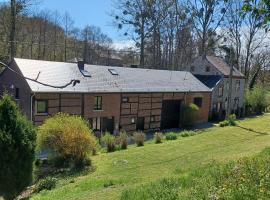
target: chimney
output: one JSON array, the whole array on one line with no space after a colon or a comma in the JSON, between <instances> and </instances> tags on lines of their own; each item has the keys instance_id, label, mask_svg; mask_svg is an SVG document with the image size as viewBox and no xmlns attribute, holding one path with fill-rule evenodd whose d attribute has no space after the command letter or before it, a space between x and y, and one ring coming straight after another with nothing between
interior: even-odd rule
<instances>
[{"instance_id":1,"label":"chimney","mask_svg":"<svg viewBox=\"0 0 270 200\"><path fill-rule=\"evenodd\" d=\"M80 59L77 63L78 67L80 71L83 70L84 70L84 68L85 62L81 60Z\"/></svg>"}]
</instances>

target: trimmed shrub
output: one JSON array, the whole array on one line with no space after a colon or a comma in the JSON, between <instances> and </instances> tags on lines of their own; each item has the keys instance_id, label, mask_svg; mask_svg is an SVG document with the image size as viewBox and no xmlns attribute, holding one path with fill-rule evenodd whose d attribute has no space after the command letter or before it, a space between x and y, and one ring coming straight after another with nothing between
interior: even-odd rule
<instances>
[{"instance_id":1,"label":"trimmed shrub","mask_svg":"<svg viewBox=\"0 0 270 200\"><path fill-rule=\"evenodd\" d=\"M169 132L171 133L166 133L165 136L166 140L176 140L177 138L177 134L173 132Z\"/></svg>"},{"instance_id":2,"label":"trimmed shrub","mask_svg":"<svg viewBox=\"0 0 270 200\"><path fill-rule=\"evenodd\" d=\"M139 148L139 146L144 146L145 134L142 132L137 132L133 134L135 142Z\"/></svg>"},{"instance_id":3,"label":"trimmed shrub","mask_svg":"<svg viewBox=\"0 0 270 200\"><path fill-rule=\"evenodd\" d=\"M230 116L229 114L228 121L230 126L235 126L236 124L236 115L235 114L231 114Z\"/></svg>"},{"instance_id":4,"label":"trimmed shrub","mask_svg":"<svg viewBox=\"0 0 270 200\"><path fill-rule=\"evenodd\" d=\"M44 124L39 127L38 134L38 148L41 150L48 150L52 151L52 159L59 159L64 161L68 163L76 168L82 167L84 162L91 153L96 147L96 139L91 130L89 129L88 124L85 120L80 117L76 116L72 116L67 114L59 113L52 117L47 119Z\"/></svg>"},{"instance_id":5,"label":"trimmed shrub","mask_svg":"<svg viewBox=\"0 0 270 200\"><path fill-rule=\"evenodd\" d=\"M230 126L229 125L229 121L228 120L224 120L224 121L219 122L219 126L222 127Z\"/></svg>"},{"instance_id":6,"label":"trimmed shrub","mask_svg":"<svg viewBox=\"0 0 270 200\"><path fill-rule=\"evenodd\" d=\"M38 193L39 192L43 190L50 190L56 187L56 185L57 179L52 177L46 177L46 178L39 180L37 184L35 185L34 192Z\"/></svg>"},{"instance_id":7,"label":"trimmed shrub","mask_svg":"<svg viewBox=\"0 0 270 200\"><path fill-rule=\"evenodd\" d=\"M185 130L181 132L180 135L182 137L187 137L196 135L196 132L194 131L189 131Z\"/></svg>"},{"instance_id":8,"label":"trimmed shrub","mask_svg":"<svg viewBox=\"0 0 270 200\"><path fill-rule=\"evenodd\" d=\"M116 149L116 140L115 136L112 135L108 132L107 131L103 137L102 135L101 141L106 145L107 151L108 152L114 152Z\"/></svg>"},{"instance_id":9,"label":"trimmed shrub","mask_svg":"<svg viewBox=\"0 0 270 200\"><path fill-rule=\"evenodd\" d=\"M156 132L154 135L155 142L156 144L161 143L162 143L163 137L163 133L159 132Z\"/></svg>"},{"instance_id":10,"label":"trimmed shrub","mask_svg":"<svg viewBox=\"0 0 270 200\"><path fill-rule=\"evenodd\" d=\"M119 140L120 138L120 145L121 149L127 149L128 143L128 136L126 132L127 131L122 130L120 133Z\"/></svg>"},{"instance_id":11,"label":"trimmed shrub","mask_svg":"<svg viewBox=\"0 0 270 200\"><path fill-rule=\"evenodd\" d=\"M192 103L188 105L186 105L184 106L183 113L183 126L186 127L192 127L196 121L197 119L197 113L199 109L198 106Z\"/></svg>"},{"instance_id":12,"label":"trimmed shrub","mask_svg":"<svg viewBox=\"0 0 270 200\"><path fill-rule=\"evenodd\" d=\"M229 114L228 120L226 120L219 122L219 126L222 127L231 126L235 126L236 124L236 115L235 114L231 114L230 116Z\"/></svg>"},{"instance_id":13,"label":"trimmed shrub","mask_svg":"<svg viewBox=\"0 0 270 200\"><path fill-rule=\"evenodd\" d=\"M33 164L35 156L36 135L36 131L32 124L26 118L20 111L16 104L8 94L4 94L0 102L0 196L4 197L4 199L14 199L16 195L20 193L24 188L30 184L32 180Z\"/></svg>"}]
</instances>

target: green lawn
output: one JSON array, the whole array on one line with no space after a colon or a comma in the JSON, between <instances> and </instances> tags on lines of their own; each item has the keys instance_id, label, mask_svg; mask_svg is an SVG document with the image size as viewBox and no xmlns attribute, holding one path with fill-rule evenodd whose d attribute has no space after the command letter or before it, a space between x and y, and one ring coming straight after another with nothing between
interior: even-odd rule
<instances>
[{"instance_id":1,"label":"green lawn","mask_svg":"<svg viewBox=\"0 0 270 200\"><path fill-rule=\"evenodd\" d=\"M131 188L144 183L152 182L164 177L179 176L179 174L185 174L198 167L215 160L221 162L225 162L245 156L253 155L260 152L266 147L270 146L270 113L263 116L239 122L240 125L246 128L251 128L257 132L250 131L237 127L227 127L223 128L217 127L211 128L206 130L201 134L195 136L183 138L173 141L166 141L161 144L154 144L153 141L149 142L143 147L129 146L128 150L125 150L107 154L103 153L93 157L92 158L93 163L96 167L96 171L80 177L63 179L58 181L57 188L51 191L43 191L29 199L46 199L50 200L54 199L61 200L76 199L80 200L93 199L118 199L124 189ZM110 187L105 187L103 185L111 181L115 184ZM269 134L261 134L265 132ZM124 159L128 162L123 162Z\"/></svg>"}]
</instances>

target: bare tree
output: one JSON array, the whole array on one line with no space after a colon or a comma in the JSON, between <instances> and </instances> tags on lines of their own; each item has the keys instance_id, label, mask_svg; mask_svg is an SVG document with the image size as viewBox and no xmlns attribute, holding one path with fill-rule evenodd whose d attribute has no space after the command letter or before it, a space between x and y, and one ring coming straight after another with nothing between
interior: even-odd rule
<instances>
[{"instance_id":1,"label":"bare tree","mask_svg":"<svg viewBox=\"0 0 270 200\"><path fill-rule=\"evenodd\" d=\"M199 40L199 54L201 55L205 55L207 54L210 47L218 41L221 37L222 36L219 36L215 37L218 29L224 21L224 17L227 10L227 1L225 0L187 0L188 7L191 12L192 13L190 13L193 18L195 31L197 36Z\"/></svg>"},{"instance_id":2,"label":"bare tree","mask_svg":"<svg viewBox=\"0 0 270 200\"><path fill-rule=\"evenodd\" d=\"M69 14L70 13L65 12L63 19L64 31L65 31L64 44L64 61L67 61L67 42L72 30L74 22L73 21Z\"/></svg>"}]
</instances>

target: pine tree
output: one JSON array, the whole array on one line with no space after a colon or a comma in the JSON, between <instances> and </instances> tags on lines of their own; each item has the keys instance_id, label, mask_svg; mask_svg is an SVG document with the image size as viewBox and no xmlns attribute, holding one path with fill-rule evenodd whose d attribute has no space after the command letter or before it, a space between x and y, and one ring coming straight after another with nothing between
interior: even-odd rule
<instances>
[{"instance_id":1,"label":"pine tree","mask_svg":"<svg viewBox=\"0 0 270 200\"><path fill-rule=\"evenodd\" d=\"M33 164L35 152L36 131L32 125L20 111L16 104L9 95L5 94L0 102L0 196L2 196L6 199L12 199L19 193L27 186L31 183L32 177Z\"/></svg>"}]
</instances>

